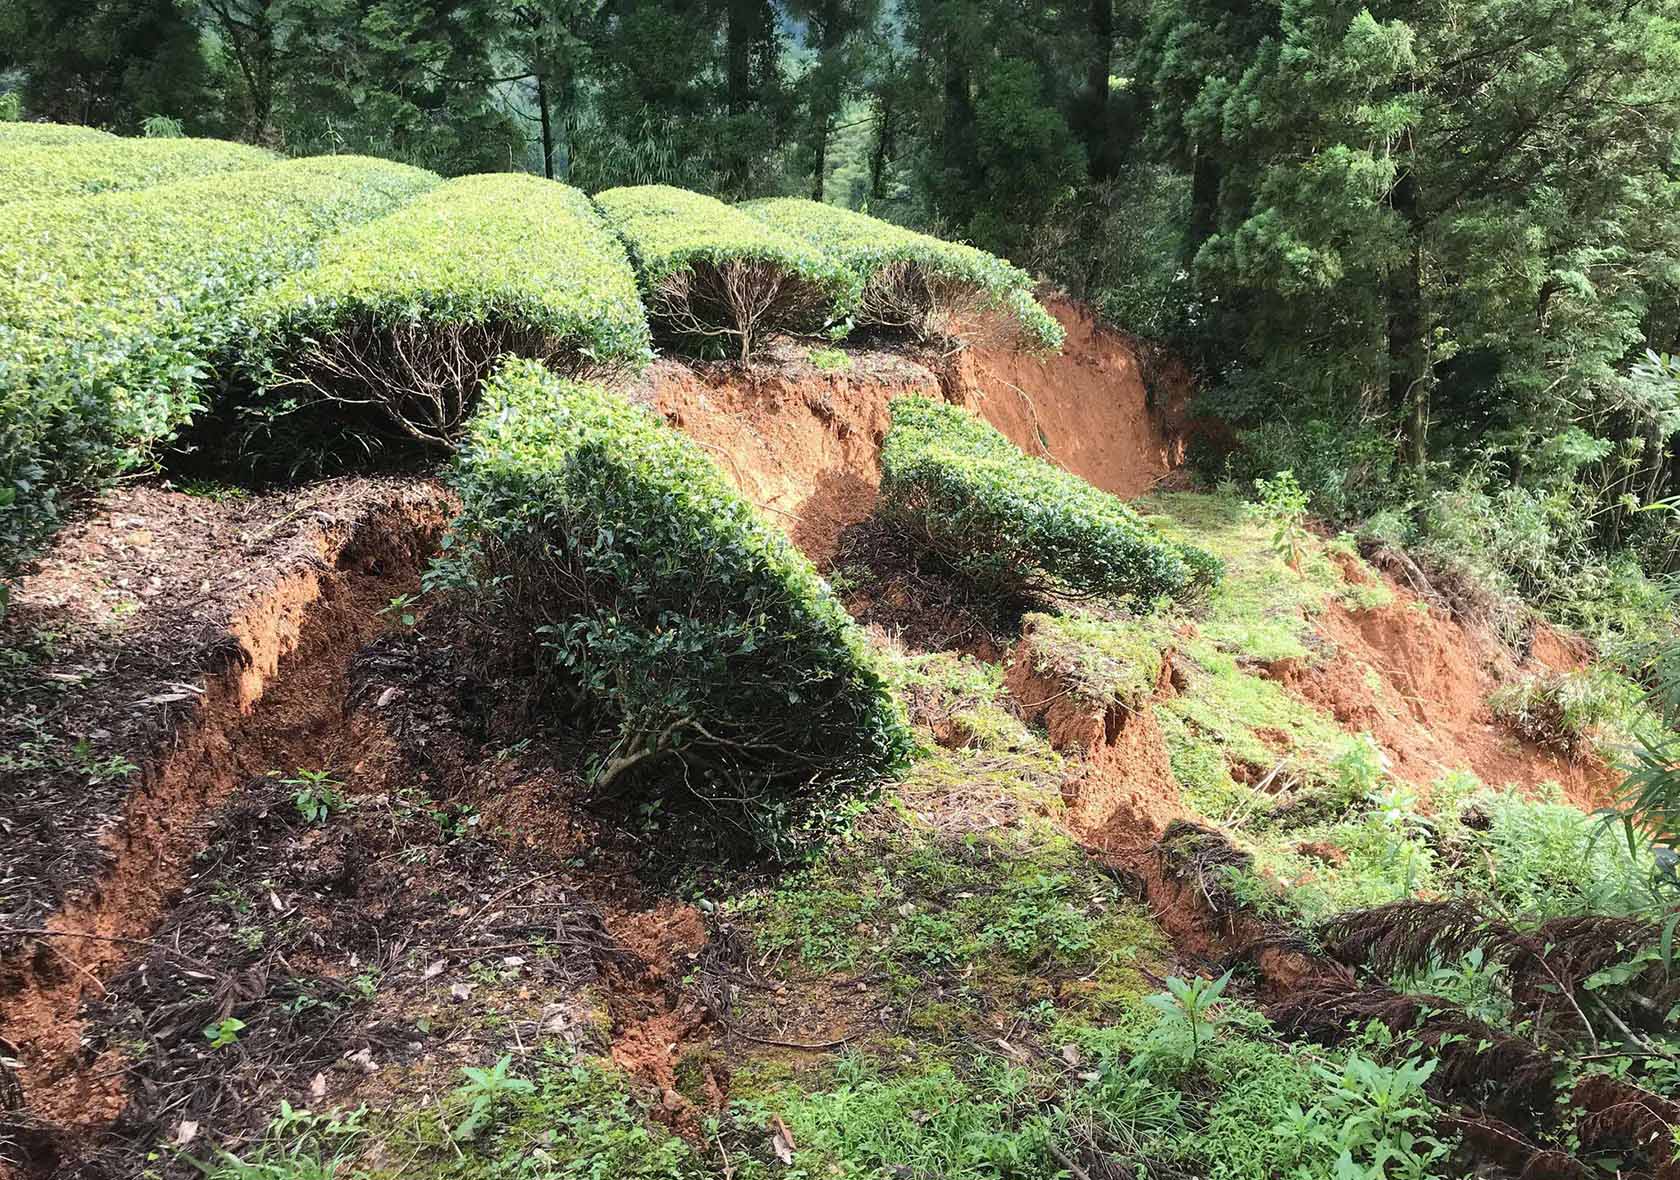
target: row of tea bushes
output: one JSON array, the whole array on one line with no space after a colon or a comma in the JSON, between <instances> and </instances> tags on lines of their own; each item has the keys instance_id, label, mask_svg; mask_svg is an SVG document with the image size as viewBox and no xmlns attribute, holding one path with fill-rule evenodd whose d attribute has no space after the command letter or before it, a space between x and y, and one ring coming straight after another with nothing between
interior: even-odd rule
<instances>
[{"instance_id":1,"label":"row of tea bushes","mask_svg":"<svg viewBox=\"0 0 1680 1180\"><path fill-rule=\"evenodd\" d=\"M594 198L627 245L637 267L649 318L676 341L704 353L727 349L746 360L768 332L816 334L843 322L856 296L856 278L846 269L803 241L710 197L663 185L614 188Z\"/></svg>"},{"instance_id":2,"label":"row of tea bushes","mask_svg":"<svg viewBox=\"0 0 1680 1180\"><path fill-rule=\"evenodd\" d=\"M257 338L245 361L256 396L241 405L252 429L273 429L275 422L312 405L340 418L353 406L374 410L380 427L427 446L450 446L458 436L483 380L504 353L531 358L574 376L639 370L651 356L651 342L634 275L623 248L584 193L526 173L499 173L451 179L398 210L337 236L326 245L316 266L293 274L251 307Z\"/></svg>"},{"instance_id":3,"label":"row of tea bushes","mask_svg":"<svg viewBox=\"0 0 1680 1180\"><path fill-rule=\"evenodd\" d=\"M1216 583L1223 569L1215 556L1161 536L1122 501L1047 461L1026 455L993 427L958 408L921 396L897 398L891 405L891 424L882 452L881 512L918 542L978 584L1006 594L1048 594L1131 599L1143 606L1163 597L1183 599L1200 593Z\"/></svg>"},{"instance_id":4,"label":"row of tea bushes","mask_svg":"<svg viewBox=\"0 0 1680 1180\"><path fill-rule=\"evenodd\" d=\"M149 188L161 184L277 163L274 154L251 146L213 139L131 139L108 136L57 143L12 143L0 134L0 205L15 202Z\"/></svg>"},{"instance_id":5,"label":"row of tea bushes","mask_svg":"<svg viewBox=\"0 0 1680 1180\"><path fill-rule=\"evenodd\" d=\"M710 836L733 850L794 854L834 821L860 789L903 768L913 741L862 634L806 559L732 488L697 444L650 412L599 386L561 379L534 362L513 359L488 383L454 471L462 506L449 566L476 600L484 648L509 651L513 667L536 663L542 714L597 735L606 751L593 770L598 791L624 797L645 788L680 790Z\"/></svg>"},{"instance_id":6,"label":"row of tea bushes","mask_svg":"<svg viewBox=\"0 0 1680 1180\"><path fill-rule=\"evenodd\" d=\"M312 264L322 243L337 231L384 214L436 185L439 178L418 168L348 155L298 160L123 193L20 203L7 207L0 252L0 567L10 566L55 523L61 492L136 466L201 406L201 386L216 361L244 330L248 301L286 274Z\"/></svg>"},{"instance_id":7,"label":"row of tea bushes","mask_svg":"<svg viewBox=\"0 0 1680 1180\"><path fill-rule=\"evenodd\" d=\"M859 291L853 318L859 326L907 333L919 340L937 340L983 332L986 324L1006 321L1021 343L1032 349L1057 350L1065 337L1060 324L1032 298L1032 279L1026 272L996 256L966 244L950 242L833 205L794 197L748 202L739 208L770 226L806 242L852 273Z\"/></svg>"}]
</instances>

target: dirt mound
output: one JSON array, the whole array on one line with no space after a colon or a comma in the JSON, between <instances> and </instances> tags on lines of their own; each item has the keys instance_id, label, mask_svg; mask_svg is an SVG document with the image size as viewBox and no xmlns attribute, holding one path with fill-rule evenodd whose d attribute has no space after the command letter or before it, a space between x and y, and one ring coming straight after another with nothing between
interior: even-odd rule
<instances>
[{"instance_id":1,"label":"dirt mound","mask_svg":"<svg viewBox=\"0 0 1680 1180\"><path fill-rule=\"evenodd\" d=\"M1093 700L1038 659L1030 631L1011 651L1005 670L1005 686L1027 721L1044 725L1053 748L1076 759L1062 790L1071 825L1095 846L1105 850L1147 846L1171 822L1188 814L1179 800L1163 734L1148 701L1133 705ZM1170 654L1164 656L1156 695L1172 691Z\"/></svg>"},{"instance_id":2,"label":"dirt mound","mask_svg":"<svg viewBox=\"0 0 1680 1180\"><path fill-rule=\"evenodd\" d=\"M746 498L781 521L793 542L820 565L832 558L842 531L871 513L880 481L879 452L888 424L888 403L905 393L947 398L986 419L1027 452L1049 458L1106 490L1127 496L1143 493L1182 461L1184 433L1169 410L1152 406L1135 349L1125 338L1101 328L1075 304L1061 300L1050 307L1069 332L1062 354L1042 359L1005 350L974 350L951 360L910 352L850 351L840 367L815 364L808 349L782 343L755 365L657 363L650 372L645 394L659 412L706 448Z\"/></svg>"},{"instance_id":3,"label":"dirt mound","mask_svg":"<svg viewBox=\"0 0 1680 1180\"><path fill-rule=\"evenodd\" d=\"M1578 667L1583 657L1567 639L1548 629L1539 630L1527 661L1519 666L1500 645L1427 606L1392 581L1393 603L1361 610L1334 602L1313 623L1327 645L1324 658L1307 667L1293 662L1271 666L1266 673L1328 712L1349 732L1369 731L1390 758L1392 773L1424 791L1446 771L1468 767L1487 783L1535 788L1546 782L1557 782L1573 802L1590 811L1611 799L1619 779L1614 769L1592 755L1573 760L1522 738L1494 717L1487 700L1501 682L1539 667Z\"/></svg>"}]
</instances>

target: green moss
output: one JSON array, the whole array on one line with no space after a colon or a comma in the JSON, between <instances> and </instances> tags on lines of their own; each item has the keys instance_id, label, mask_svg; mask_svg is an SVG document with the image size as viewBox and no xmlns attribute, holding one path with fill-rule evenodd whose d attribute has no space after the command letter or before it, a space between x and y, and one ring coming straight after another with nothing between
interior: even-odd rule
<instances>
[{"instance_id":1,"label":"green moss","mask_svg":"<svg viewBox=\"0 0 1680 1180\"><path fill-rule=\"evenodd\" d=\"M944 651L911 655L889 651L882 667L889 683L905 704L911 721L947 743L993 751L1018 751L1032 747L1034 740L1018 717L1005 707L1002 667L960 653Z\"/></svg>"},{"instance_id":2,"label":"green moss","mask_svg":"<svg viewBox=\"0 0 1680 1180\"><path fill-rule=\"evenodd\" d=\"M1345 742L1345 734L1329 715L1292 694L1281 685L1247 670L1236 657L1204 633L1181 642L1176 667L1187 686L1181 694L1159 703L1159 711L1179 717L1198 738L1217 747L1229 763L1245 764L1265 773L1281 762L1294 776L1323 774L1330 754Z\"/></svg>"},{"instance_id":3,"label":"green moss","mask_svg":"<svg viewBox=\"0 0 1680 1180\"><path fill-rule=\"evenodd\" d=\"M1358 609L1381 605L1393 598L1379 577L1342 543L1324 542L1308 536L1299 569L1293 568L1273 548L1274 525L1241 501L1221 495L1176 493L1154 495L1138 502L1148 521L1170 537L1192 542L1222 559L1228 575L1210 596L1202 627L1203 634L1222 650L1262 664L1286 659L1310 662L1319 657L1310 640L1310 620L1337 597ZM1349 581L1331 553L1362 570L1360 581Z\"/></svg>"},{"instance_id":4,"label":"green moss","mask_svg":"<svg viewBox=\"0 0 1680 1180\"><path fill-rule=\"evenodd\" d=\"M1106 705L1138 706L1152 695L1163 673L1163 651L1172 641L1171 629L1156 618L1104 618L1084 611L1058 615L1031 613L1023 618L1023 629L1032 646L1036 671L1052 673L1067 682L1079 695Z\"/></svg>"}]
</instances>

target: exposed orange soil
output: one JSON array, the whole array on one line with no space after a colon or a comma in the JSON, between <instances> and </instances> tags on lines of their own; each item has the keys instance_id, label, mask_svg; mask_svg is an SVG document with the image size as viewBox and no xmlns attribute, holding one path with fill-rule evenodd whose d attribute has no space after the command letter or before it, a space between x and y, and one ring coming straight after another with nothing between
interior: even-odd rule
<instances>
[{"instance_id":1,"label":"exposed orange soil","mask_svg":"<svg viewBox=\"0 0 1680 1180\"><path fill-rule=\"evenodd\" d=\"M1615 770L1593 755L1574 760L1519 737L1493 716L1487 700L1501 681L1541 668L1579 663L1582 656L1557 633L1542 629L1528 662L1519 668L1496 643L1434 610L1425 611L1408 590L1391 584L1396 600L1389 605L1357 611L1335 602L1314 622L1319 634L1331 645L1326 657L1310 666L1274 665L1267 673L1330 713L1349 732L1369 731L1389 757L1394 775L1423 790L1448 770L1468 768L1487 783L1535 788L1546 782L1557 782L1571 801L1588 811L1611 801L1619 779Z\"/></svg>"},{"instance_id":2,"label":"exposed orange soil","mask_svg":"<svg viewBox=\"0 0 1680 1180\"><path fill-rule=\"evenodd\" d=\"M1152 708L1147 702L1136 708L1090 700L1053 673L1040 669L1030 634L1012 649L1005 671L1005 686L1026 720L1043 725L1053 748L1077 759L1063 790L1070 823L1081 833L1100 833L1106 850L1124 846L1147 847L1170 820L1189 817L1178 797L1165 740ZM1165 657L1157 694L1171 693L1170 656Z\"/></svg>"},{"instance_id":3,"label":"exposed orange soil","mask_svg":"<svg viewBox=\"0 0 1680 1180\"><path fill-rule=\"evenodd\" d=\"M272 769L318 766L329 735L342 725L343 675L352 654L384 625L376 612L396 594L412 588L446 516L439 492L372 502L349 527L317 528L314 559L278 573L230 622L223 664L208 674L197 707L156 760L146 766L119 822L107 836L109 863L44 924L54 935L33 942L33 953L0 964L0 1036L14 1045L21 1060L20 1076L33 1114L66 1127L103 1125L118 1114L126 1099L119 1061L81 1061L79 1009L84 997L102 992L101 979L136 953L182 887L203 841L200 822L244 781Z\"/></svg>"},{"instance_id":4,"label":"exposed orange soil","mask_svg":"<svg viewBox=\"0 0 1680 1180\"><path fill-rule=\"evenodd\" d=\"M1039 359L1004 350L976 349L949 362L885 352L855 352L847 369L823 370L810 363L804 349L782 346L771 364L690 366L673 362L655 364L648 381L656 410L702 445L746 497L780 523L795 544L820 565L833 555L840 532L867 516L874 506L880 477L879 450L888 427L890 400L908 393L947 399L986 419L1029 453L1050 458L1112 493L1137 496L1159 482L1183 457L1183 436L1168 412L1151 409L1135 354L1123 338L1100 328L1074 304L1057 300L1050 307L1068 330L1068 345L1059 356Z\"/></svg>"},{"instance_id":5,"label":"exposed orange soil","mask_svg":"<svg viewBox=\"0 0 1680 1180\"><path fill-rule=\"evenodd\" d=\"M1005 348L978 348L959 355L946 384L948 398L977 412L1028 453L1047 458L1098 487L1122 497L1142 496L1182 463L1186 439L1181 408L1189 390L1189 376L1176 366L1165 366L1153 399L1142 374L1139 352L1127 338L1103 326L1083 306L1062 298L1047 304L1068 334L1062 353L1044 358Z\"/></svg>"}]
</instances>

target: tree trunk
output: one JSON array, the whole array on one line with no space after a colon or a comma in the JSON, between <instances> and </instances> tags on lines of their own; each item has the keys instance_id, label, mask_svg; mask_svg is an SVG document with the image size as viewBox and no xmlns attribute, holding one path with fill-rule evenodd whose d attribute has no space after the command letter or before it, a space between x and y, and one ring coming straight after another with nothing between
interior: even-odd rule
<instances>
[{"instance_id":1,"label":"tree trunk","mask_svg":"<svg viewBox=\"0 0 1680 1180\"><path fill-rule=\"evenodd\" d=\"M1086 92L1084 97L1085 137L1089 177L1098 181L1112 178L1115 170L1109 140L1109 82L1114 36L1114 17L1112 0L1090 0L1088 17L1090 42L1087 63Z\"/></svg>"},{"instance_id":2,"label":"tree trunk","mask_svg":"<svg viewBox=\"0 0 1680 1180\"><path fill-rule=\"evenodd\" d=\"M876 135L870 158L870 200L875 203L885 200L884 178L886 166L893 149L893 138L895 133L894 120L895 114L891 101L884 96L877 96Z\"/></svg>"},{"instance_id":3,"label":"tree trunk","mask_svg":"<svg viewBox=\"0 0 1680 1180\"><path fill-rule=\"evenodd\" d=\"M812 199L818 202L824 201L827 148L830 132L831 119L825 117L821 122L817 131L814 147L814 169Z\"/></svg>"},{"instance_id":4,"label":"tree trunk","mask_svg":"<svg viewBox=\"0 0 1680 1180\"><path fill-rule=\"evenodd\" d=\"M1410 466L1421 467L1427 460L1427 433L1429 398L1429 369L1425 337L1421 280L1422 250L1422 229L1415 181L1410 171L1403 173L1392 191L1392 207L1406 225L1410 241L1406 260L1387 277L1388 322L1389 400L1391 410L1403 416L1402 456Z\"/></svg>"},{"instance_id":5,"label":"tree trunk","mask_svg":"<svg viewBox=\"0 0 1680 1180\"><path fill-rule=\"evenodd\" d=\"M1221 179L1220 170L1211 152L1198 149L1195 153L1192 169L1189 220L1182 263L1187 271L1193 271L1196 257L1201 248L1216 231L1218 222L1218 207Z\"/></svg>"},{"instance_id":6,"label":"tree trunk","mask_svg":"<svg viewBox=\"0 0 1680 1180\"><path fill-rule=\"evenodd\" d=\"M554 179L553 157L555 149L548 94L544 75L540 71L535 75L537 103L539 107L544 173L547 179Z\"/></svg>"},{"instance_id":7,"label":"tree trunk","mask_svg":"<svg viewBox=\"0 0 1680 1180\"><path fill-rule=\"evenodd\" d=\"M751 98L751 46L756 23L755 16L756 0L729 0L727 10L726 49L726 99L730 114L743 114L749 107Z\"/></svg>"}]
</instances>

